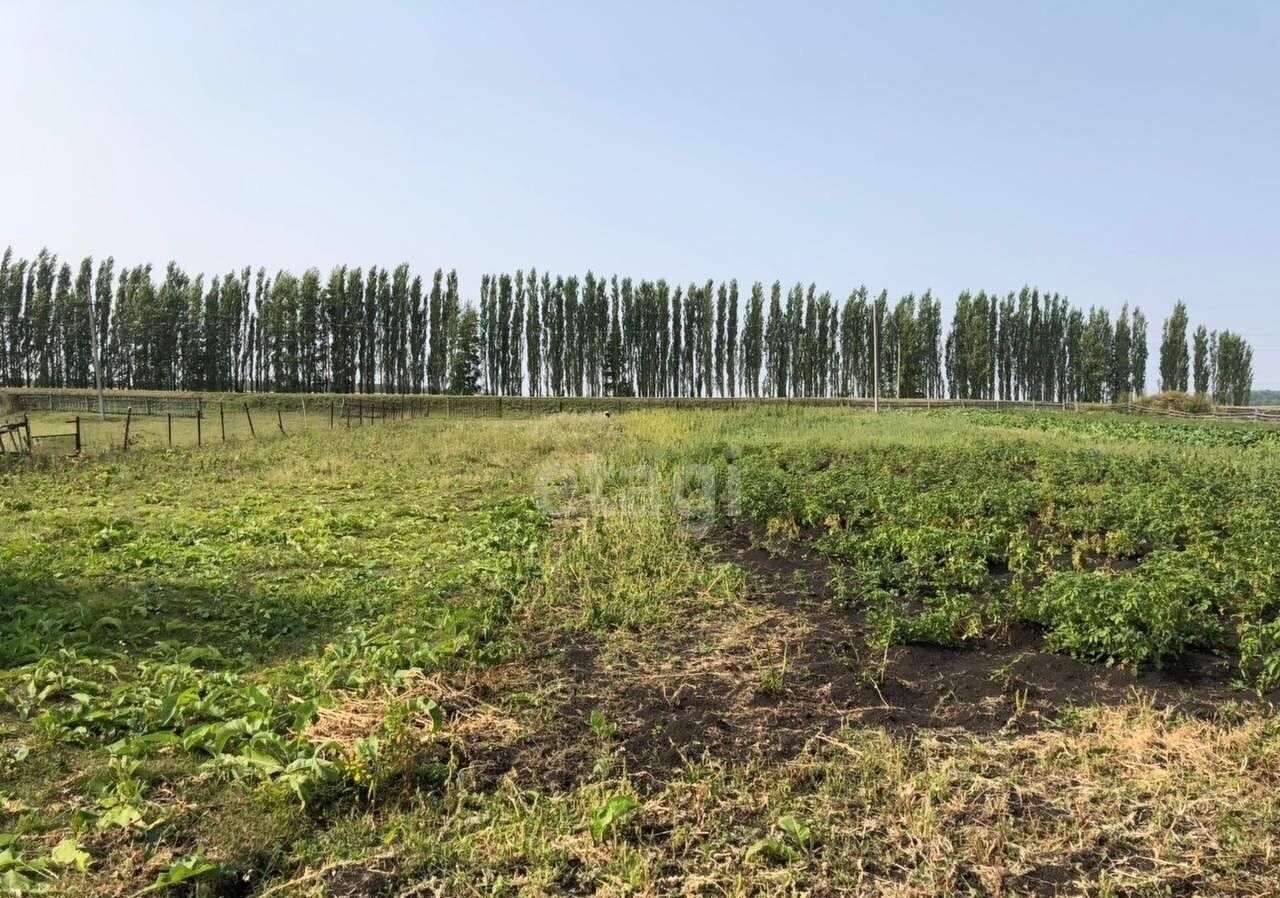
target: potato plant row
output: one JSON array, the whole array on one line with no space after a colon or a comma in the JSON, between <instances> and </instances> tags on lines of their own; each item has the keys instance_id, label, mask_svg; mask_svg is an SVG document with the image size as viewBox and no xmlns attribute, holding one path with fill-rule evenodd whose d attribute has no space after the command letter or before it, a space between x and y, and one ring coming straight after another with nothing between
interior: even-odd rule
<instances>
[{"instance_id":1,"label":"potato plant row","mask_svg":"<svg viewBox=\"0 0 1280 898\"><path fill-rule=\"evenodd\" d=\"M965 645L1022 621L1042 629L1048 646L1073 656L1127 666L1166 664L1192 649L1233 654L1243 680L1258 689L1272 688L1280 674L1280 629L1275 620L1280 603L1280 471L1271 455L1133 451L1133 444L1067 444L1015 439L964 444L808 450L797 447L748 449L741 460L741 509L776 533L803 536L832 560L837 596L869 613L881 641ZM1273 440L1269 431L1126 422L1102 425L1112 439L1137 436L1159 447L1166 443L1248 446ZM983 414L978 423L1095 434L1093 421L1047 416L1028 421Z\"/></svg>"}]
</instances>

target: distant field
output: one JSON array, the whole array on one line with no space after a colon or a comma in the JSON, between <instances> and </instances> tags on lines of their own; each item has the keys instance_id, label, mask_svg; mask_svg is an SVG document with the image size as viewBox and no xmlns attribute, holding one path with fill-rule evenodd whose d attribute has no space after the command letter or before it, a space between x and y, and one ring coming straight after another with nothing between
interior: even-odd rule
<instances>
[{"instance_id":1,"label":"distant field","mask_svg":"<svg viewBox=\"0 0 1280 898\"><path fill-rule=\"evenodd\" d=\"M850 397L794 398L746 397L551 397L479 395L459 396L380 394L341 395L282 393L233 394L150 391L106 391L102 416L96 394L80 389L11 389L0 393L0 422L29 419L39 452L47 455L68 454L74 443L75 418L79 418L81 450L91 454L121 450L125 444L125 423L129 421L129 445L135 448L163 448L192 446L305 431L368 426L426 417L461 418L526 418L561 412L612 413L654 409L721 410L869 409L874 400ZM1130 413L1139 417L1264 422L1280 426L1280 415L1257 408L1217 407L1207 414L1189 414L1155 404L1121 406L1094 403L980 400L884 399L879 400L882 410L984 410L997 413L1058 412Z\"/></svg>"},{"instance_id":2,"label":"distant field","mask_svg":"<svg viewBox=\"0 0 1280 898\"><path fill-rule=\"evenodd\" d=\"M1272 709L1280 674L1280 428L1083 412L848 408L630 409L625 413L427 416L330 429L327 404L301 411L251 405L257 438L227 400L228 443L207 406L197 450L193 419L175 419L172 452L163 416L134 417L130 451L0 467L0 889L66 895L318 896L423 895L1267 895L1274 889L1280 852L1280 733ZM81 416L86 447L113 447L124 421ZM35 434L66 426L67 413L29 411Z\"/></svg>"}]
</instances>

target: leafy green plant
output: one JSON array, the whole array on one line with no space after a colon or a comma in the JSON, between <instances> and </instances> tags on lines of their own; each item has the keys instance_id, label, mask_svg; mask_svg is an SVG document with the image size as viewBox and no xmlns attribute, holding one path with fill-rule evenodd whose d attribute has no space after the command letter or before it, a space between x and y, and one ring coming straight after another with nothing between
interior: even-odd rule
<instances>
[{"instance_id":1,"label":"leafy green plant","mask_svg":"<svg viewBox=\"0 0 1280 898\"><path fill-rule=\"evenodd\" d=\"M1265 622L1241 621L1239 629L1239 668L1242 682L1260 694L1273 690L1280 684L1280 619Z\"/></svg>"},{"instance_id":2,"label":"leafy green plant","mask_svg":"<svg viewBox=\"0 0 1280 898\"><path fill-rule=\"evenodd\" d=\"M788 815L780 817L777 822L778 828L784 833L788 840L796 849L806 852L813 848L814 840L812 830L810 826L800 821L796 818Z\"/></svg>"},{"instance_id":3,"label":"leafy green plant","mask_svg":"<svg viewBox=\"0 0 1280 898\"><path fill-rule=\"evenodd\" d=\"M1076 656L1129 665L1148 663L1157 665L1193 646L1213 646L1221 636L1221 626L1210 616L1208 601L1191 597L1205 594L1194 576L1171 570L1168 576L1143 577L1069 571L1057 573L1029 597L1031 615L1046 627L1046 637L1052 646Z\"/></svg>"},{"instance_id":4,"label":"leafy green plant","mask_svg":"<svg viewBox=\"0 0 1280 898\"><path fill-rule=\"evenodd\" d=\"M776 662L772 661L758 662L758 672L761 692L766 695L775 696L782 694L786 689L789 663L789 646L784 644L780 659Z\"/></svg>"},{"instance_id":5,"label":"leafy green plant","mask_svg":"<svg viewBox=\"0 0 1280 898\"><path fill-rule=\"evenodd\" d=\"M617 725L608 720L604 714L598 709L592 709L589 719L589 724L598 741L603 744L612 742L618 738L619 732Z\"/></svg>"},{"instance_id":6,"label":"leafy green plant","mask_svg":"<svg viewBox=\"0 0 1280 898\"><path fill-rule=\"evenodd\" d=\"M175 860L158 875L154 883L142 891L145 893L156 892L186 883L210 878L220 873L220 867L206 860L200 852Z\"/></svg>"},{"instance_id":7,"label":"leafy green plant","mask_svg":"<svg viewBox=\"0 0 1280 898\"><path fill-rule=\"evenodd\" d=\"M781 838L768 836L758 840L749 847L743 859L749 861L756 859L771 864L786 864L811 851L815 843L814 835L810 826L793 816L785 815L776 820L777 829L783 834Z\"/></svg>"},{"instance_id":8,"label":"leafy green plant","mask_svg":"<svg viewBox=\"0 0 1280 898\"><path fill-rule=\"evenodd\" d=\"M598 842L603 841L615 834L617 829L624 819L640 809L641 803L630 793L622 793L611 796L591 814L589 821L589 830L593 839Z\"/></svg>"}]
</instances>

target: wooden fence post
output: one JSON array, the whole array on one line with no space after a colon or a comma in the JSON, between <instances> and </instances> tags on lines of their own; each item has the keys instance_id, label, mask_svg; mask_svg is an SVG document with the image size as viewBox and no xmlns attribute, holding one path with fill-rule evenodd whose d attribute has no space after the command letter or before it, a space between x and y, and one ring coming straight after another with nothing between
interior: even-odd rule
<instances>
[{"instance_id":1,"label":"wooden fence post","mask_svg":"<svg viewBox=\"0 0 1280 898\"><path fill-rule=\"evenodd\" d=\"M124 432L123 451L127 452L129 447L129 438L131 421L132 409L129 405L126 412L126 419Z\"/></svg>"},{"instance_id":2,"label":"wooden fence post","mask_svg":"<svg viewBox=\"0 0 1280 898\"><path fill-rule=\"evenodd\" d=\"M172 448L172 413L167 413L167 435L168 447Z\"/></svg>"},{"instance_id":3,"label":"wooden fence post","mask_svg":"<svg viewBox=\"0 0 1280 898\"><path fill-rule=\"evenodd\" d=\"M283 424L282 416L282 412L279 406L277 406L277 412L279 430L283 436L285 431Z\"/></svg>"},{"instance_id":4,"label":"wooden fence post","mask_svg":"<svg viewBox=\"0 0 1280 898\"><path fill-rule=\"evenodd\" d=\"M254 428L250 411L248 404L246 401L243 405L250 429L252 438L256 438L256 432Z\"/></svg>"},{"instance_id":5,"label":"wooden fence post","mask_svg":"<svg viewBox=\"0 0 1280 898\"><path fill-rule=\"evenodd\" d=\"M198 404L196 415L197 439L197 446L202 447L202 408Z\"/></svg>"},{"instance_id":6,"label":"wooden fence post","mask_svg":"<svg viewBox=\"0 0 1280 898\"><path fill-rule=\"evenodd\" d=\"M333 400L330 400L329 405L329 416L330 426L331 430L334 429L334 404Z\"/></svg>"},{"instance_id":7,"label":"wooden fence post","mask_svg":"<svg viewBox=\"0 0 1280 898\"><path fill-rule=\"evenodd\" d=\"M77 457L81 454L81 429L80 416L76 415L74 419L75 427L75 453Z\"/></svg>"}]
</instances>

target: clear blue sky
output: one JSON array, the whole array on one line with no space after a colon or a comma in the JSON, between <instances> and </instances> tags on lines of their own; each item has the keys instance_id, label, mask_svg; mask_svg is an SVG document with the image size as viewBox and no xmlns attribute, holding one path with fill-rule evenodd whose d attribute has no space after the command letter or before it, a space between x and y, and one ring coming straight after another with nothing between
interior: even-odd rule
<instances>
[{"instance_id":1,"label":"clear blue sky","mask_svg":"<svg viewBox=\"0 0 1280 898\"><path fill-rule=\"evenodd\" d=\"M492 3L76 3L0 1L0 68L5 123L0 132L0 240L25 256L45 245L67 256L113 254L120 264L175 259L191 271L409 262L416 268L455 267L471 292L481 271L522 267L674 279L812 280L841 297L860 283L897 294L931 288L948 303L961 288L1007 291L1028 283L1064 293L1081 305L1139 303L1152 319L1153 337L1174 299L1186 299L1194 322L1241 331L1255 342L1256 387L1280 387L1280 2L1258 3Z\"/></svg>"}]
</instances>

